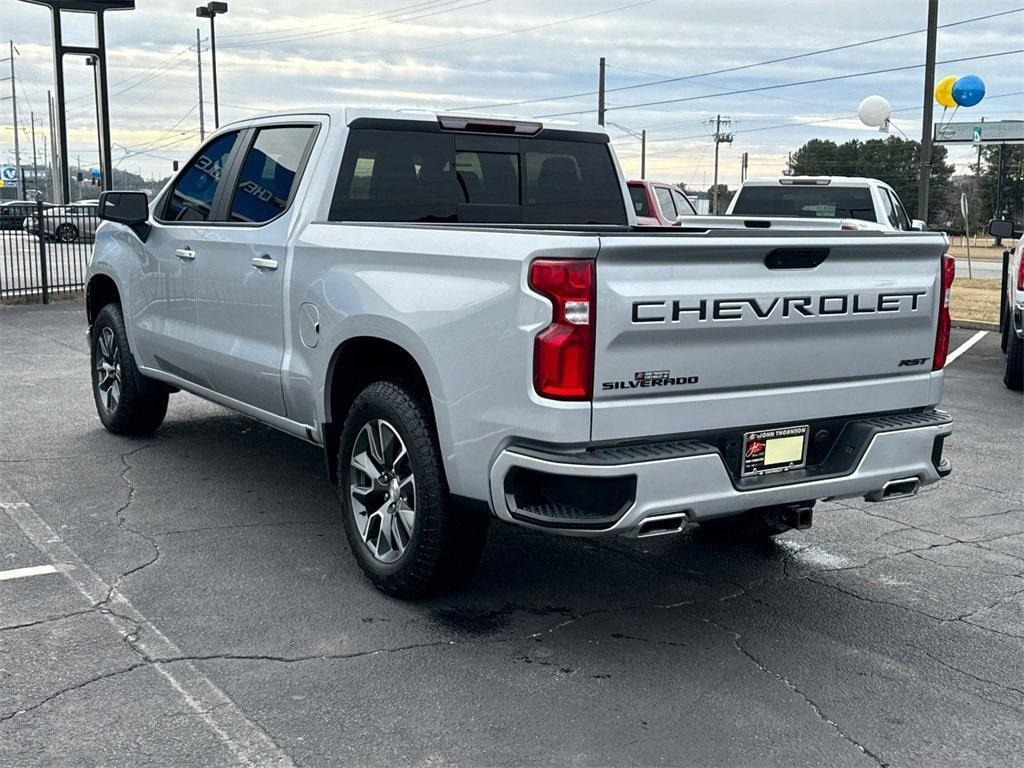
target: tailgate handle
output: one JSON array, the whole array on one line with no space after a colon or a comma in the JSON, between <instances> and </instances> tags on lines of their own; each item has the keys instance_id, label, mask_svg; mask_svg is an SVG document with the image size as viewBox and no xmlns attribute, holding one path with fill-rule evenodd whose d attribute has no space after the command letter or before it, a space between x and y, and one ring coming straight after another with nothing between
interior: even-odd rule
<instances>
[{"instance_id":1,"label":"tailgate handle","mask_svg":"<svg viewBox=\"0 0 1024 768\"><path fill-rule=\"evenodd\" d=\"M829 254L829 248L778 248L769 252L764 259L765 266L770 269L806 269L815 268L825 261Z\"/></svg>"}]
</instances>

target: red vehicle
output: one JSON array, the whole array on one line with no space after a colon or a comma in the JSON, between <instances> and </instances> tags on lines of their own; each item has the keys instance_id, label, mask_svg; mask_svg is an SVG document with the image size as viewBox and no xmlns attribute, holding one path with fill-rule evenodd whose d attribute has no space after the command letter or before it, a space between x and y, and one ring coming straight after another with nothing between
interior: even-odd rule
<instances>
[{"instance_id":1,"label":"red vehicle","mask_svg":"<svg viewBox=\"0 0 1024 768\"><path fill-rule=\"evenodd\" d=\"M676 219L680 215L697 215L697 210L677 186L666 183L643 180L631 180L627 183L639 226L680 226Z\"/></svg>"}]
</instances>

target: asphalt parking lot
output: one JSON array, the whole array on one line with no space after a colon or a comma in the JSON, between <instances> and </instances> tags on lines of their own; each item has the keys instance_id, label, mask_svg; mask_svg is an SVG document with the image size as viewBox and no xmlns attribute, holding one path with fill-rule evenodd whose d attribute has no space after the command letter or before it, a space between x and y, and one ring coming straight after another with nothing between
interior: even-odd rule
<instances>
[{"instance_id":1,"label":"asphalt parking lot","mask_svg":"<svg viewBox=\"0 0 1024 768\"><path fill-rule=\"evenodd\" d=\"M408 605L383 597L361 577L344 540L318 450L188 395L174 395L165 424L153 438L129 441L103 432L90 399L83 313L78 303L0 308L0 572L42 566L45 573L0 581L0 766L195 765L780 765L1020 765L1024 737L1024 400L1001 387L1002 360L995 333L983 338L948 367L944 405L957 421L946 451L956 468L951 478L912 499L873 505L858 501L818 505L813 528L760 544L719 542L695 532L657 539L583 542L494 525L478 578L459 593ZM954 330L953 348L975 333Z\"/></svg>"}]
</instances>

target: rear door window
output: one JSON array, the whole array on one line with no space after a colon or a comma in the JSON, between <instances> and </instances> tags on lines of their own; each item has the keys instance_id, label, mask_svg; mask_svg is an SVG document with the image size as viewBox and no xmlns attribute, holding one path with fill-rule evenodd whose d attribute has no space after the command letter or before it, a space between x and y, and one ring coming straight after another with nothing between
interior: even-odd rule
<instances>
[{"instance_id":1,"label":"rear door window","mask_svg":"<svg viewBox=\"0 0 1024 768\"><path fill-rule=\"evenodd\" d=\"M237 131L218 136L201 149L178 178L169 192L163 213L163 219L175 222L201 222L210 220L213 205L221 176L238 136Z\"/></svg>"},{"instance_id":2,"label":"rear door window","mask_svg":"<svg viewBox=\"0 0 1024 768\"><path fill-rule=\"evenodd\" d=\"M696 215L696 211L689 199L681 191L671 190L673 199L675 202L677 211L681 215Z\"/></svg>"},{"instance_id":3,"label":"rear door window","mask_svg":"<svg viewBox=\"0 0 1024 768\"><path fill-rule=\"evenodd\" d=\"M669 189L662 187L655 187L655 192L659 207L662 213L663 218L671 221L675 219L677 215L671 192Z\"/></svg>"},{"instance_id":4,"label":"rear door window","mask_svg":"<svg viewBox=\"0 0 1024 768\"><path fill-rule=\"evenodd\" d=\"M329 216L339 221L505 223L582 224L624 224L626 220L620 185L607 144L599 143L497 136L485 137L421 130L385 130L358 128L350 131Z\"/></svg>"},{"instance_id":5,"label":"rear door window","mask_svg":"<svg viewBox=\"0 0 1024 768\"><path fill-rule=\"evenodd\" d=\"M870 191L867 187L838 187L830 185L780 185L776 186L745 186L740 189L733 214L791 217L824 218L842 218L875 221L875 213Z\"/></svg>"},{"instance_id":6,"label":"rear door window","mask_svg":"<svg viewBox=\"0 0 1024 768\"><path fill-rule=\"evenodd\" d=\"M636 215L640 217L654 217L650 209L645 186L636 185L632 185L628 187L630 195Z\"/></svg>"},{"instance_id":7,"label":"rear door window","mask_svg":"<svg viewBox=\"0 0 1024 768\"><path fill-rule=\"evenodd\" d=\"M230 210L229 220L233 222L260 223L267 222L281 214L288 206L297 186L302 163L315 130L312 126L282 126L260 128L252 145L247 154L238 178Z\"/></svg>"}]
</instances>

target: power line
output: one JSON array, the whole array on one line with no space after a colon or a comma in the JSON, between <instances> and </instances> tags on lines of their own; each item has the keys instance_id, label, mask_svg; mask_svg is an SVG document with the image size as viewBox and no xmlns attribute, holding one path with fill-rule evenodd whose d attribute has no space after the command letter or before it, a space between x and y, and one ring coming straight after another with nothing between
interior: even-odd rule
<instances>
[{"instance_id":1,"label":"power line","mask_svg":"<svg viewBox=\"0 0 1024 768\"><path fill-rule=\"evenodd\" d=\"M758 92L783 88L837 81L854 78L923 68L925 64L916 64L831 76L771 85L761 86L709 94L606 107L607 110L633 109L694 101L701 99ZM1013 50L981 55L955 58L936 62L936 64L948 64L987 59L1023 53L1024 49ZM548 118L587 114L595 110L592 109L546 114L537 117Z\"/></svg>"},{"instance_id":2,"label":"power line","mask_svg":"<svg viewBox=\"0 0 1024 768\"><path fill-rule=\"evenodd\" d=\"M741 65L713 70L691 75L668 77L653 81L633 84L606 89L606 93L618 92L701 78L810 57L901 38L923 33L926 29L920 29L827 48ZM488 109L586 97L596 95L596 90L585 91L542 98L475 106L474 109ZM967 18L941 25L941 29L958 26L1016 13L1024 12L1024 7L991 14ZM593 110L587 110L568 114L583 114Z\"/></svg>"},{"instance_id":3,"label":"power line","mask_svg":"<svg viewBox=\"0 0 1024 768\"><path fill-rule=\"evenodd\" d=\"M224 48L246 47L252 45L272 45L282 43L352 34L391 25L435 16L462 10L492 2L495 0L475 0L455 7L441 9L433 8L421 14L384 22L353 28L331 29L314 31L307 34L297 34L246 42L233 43L222 46ZM464 2L464 0L446 0L446 4L456 2Z\"/></svg>"},{"instance_id":4,"label":"power line","mask_svg":"<svg viewBox=\"0 0 1024 768\"><path fill-rule=\"evenodd\" d=\"M354 60L402 54L414 53L494 39L543 29L637 7L650 4L658 0L640 0L640 1L614 7L586 14L566 18L551 22L469 38L417 47L345 56L345 60Z\"/></svg>"},{"instance_id":5,"label":"power line","mask_svg":"<svg viewBox=\"0 0 1024 768\"><path fill-rule=\"evenodd\" d=\"M379 11L355 16L349 21L357 21L368 18L385 16L409 11L422 6L432 6L437 4L439 0L427 0L398 8L384 11ZM285 34L309 29L309 22L295 27L279 29L269 32L262 32L240 33L221 35L222 39L252 38Z\"/></svg>"}]
</instances>

